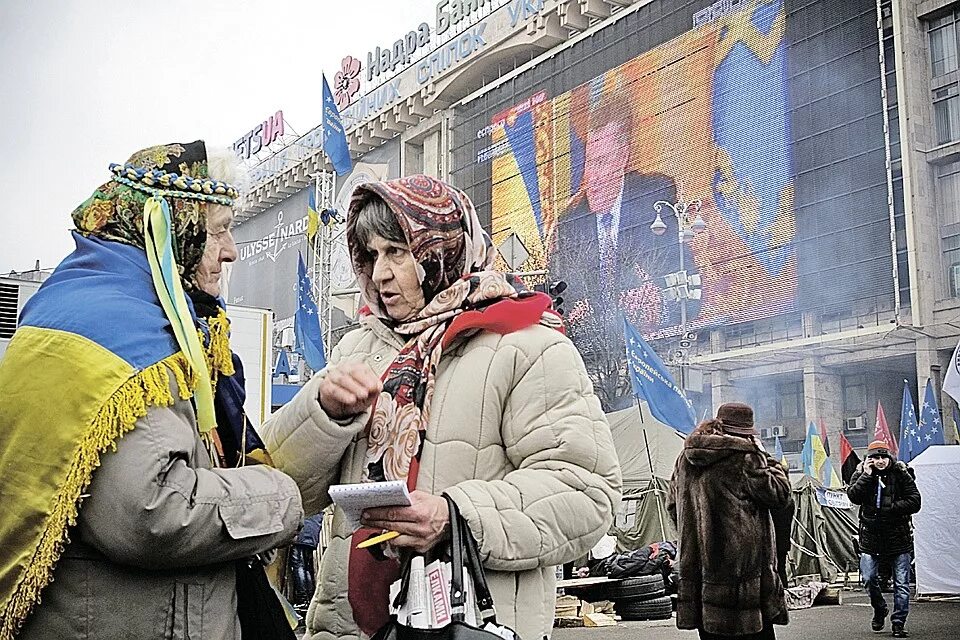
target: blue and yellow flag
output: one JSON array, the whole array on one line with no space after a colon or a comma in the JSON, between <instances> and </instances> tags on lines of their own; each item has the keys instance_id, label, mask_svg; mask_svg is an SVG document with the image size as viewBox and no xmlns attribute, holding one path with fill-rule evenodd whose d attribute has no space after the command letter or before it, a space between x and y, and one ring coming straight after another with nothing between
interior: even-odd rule
<instances>
[{"instance_id":1,"label":"blue and yellow flag","mask_svg":"<svg viewBox=\"0 0 960 640\"><path fill-rule=\"evenodd\" d=\"M783 450L781 441L779 436L775 436L775 449L774 456L785 468L789 468L789 463L786 458Z\"/></svg>"},{"instance_id":2,"label":"blue and yellow flag","mask_svg":"<svg viewBox=\"0 0 960 640\"><path fill-rule=\"evenodd\" d=\"M820 480L825 487L832 488L838 488L842 487L842 483L832 463L832 459L827 456L822 467Z\"/></svg>"},{"instance_id":3,"label":"blue and yellow flag","mask_svg":"<svg viewBox=\"0 0 960 640\"><path fill-rule=\"evenodd\" d=\"M808 426L807 434L802 453L802 458L804 470L804 474L816 479L820 480L823 466L827 458L823 443L816 426L812 421Z\"/></svg>"},{"instance_id":4,"label":"blue and yellow flag","mask_svg":"<svg viewBox=\"0 0 960 640\"><path fill-rule=\"evenodd\" d=\"M190 303L182 300L188 317L172 319L164 312L144 249L74 234L77 249L67 257L24 307L19 325L0 364L0 468L4 475L0 487L0 621L0 640L12 638L50 581L71 524L76 521L79 499L99 464L100 457L153 406L166 406L193 396L205 382L177 340L172 321L184 322L183 337L197 339Z\"/></svg>"}]
</instances>

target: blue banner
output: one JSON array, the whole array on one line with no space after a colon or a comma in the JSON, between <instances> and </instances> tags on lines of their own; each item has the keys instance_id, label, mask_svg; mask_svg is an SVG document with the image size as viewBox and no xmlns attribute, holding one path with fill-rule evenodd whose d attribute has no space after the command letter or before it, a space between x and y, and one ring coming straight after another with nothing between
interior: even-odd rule
<instances>
[{"instance_id":1,"label":"blue banner","mask_svg":"<svg viewBox=\"0 0 960 640\"><path fill-rule=\"evenodd\" d=\"M338 175L345 175L352 170L352 162L340 114L333 99L332 94L325 77L322 75L323 89L323 148Z\"/></svg>"},{"instance_id":2,"label":"blue banner","mask_svg":"<svg viewBox=\"0 0 960 640\"><path fill-rule=\"evenodd\" d=\"M920 419L915 431L911 430L907 435L901 433L900 459L905 462L910 462L931 445L941 445L945 444L942 421L936 397L931 381L928 379L925 390L924 401L920 409Z\"/></svg>"},{"instance_id":3,"label":"blue banner","mask_svg":"<svg viewBox=\"0 0 960 640\"><path fill-rule=\"evenodd\" d=\"M643 339L640 334L628 321L624 319L624 326L627 360L633 391L635 396L646 401L651 412L659 421L672 427L685 434L689 434L695 426L695 415L691 404L674 380L661 359Z\"/></svg>"},{"instance_id":4,"label":"blue banner","mask_svg":"<svg viewBox=\"0 0 960 640\"><path fill-rule=\"evenodd\" d=\"M904 386L901 413L899 439L900 437L899 458L902 461L907 462L912 459L911 449L911 445L917 436L917 432L918 426L912 398L908 386L908 382L904 379Z\"/></svg>"},{"instance_id":5,"label":"blue banner","mask_svg":"<svg viewBox=\"0 0 960 640\"><path fill-rule=\"evenodd\" d=\"M298 303L294 325L296 341L296 351L302 355L311 369L318 371L326 367L326 362L324 346L317 308L312 296L310 280L306 273L305 265L301 254L298 260Z\"/></svg>"}]
</instances>

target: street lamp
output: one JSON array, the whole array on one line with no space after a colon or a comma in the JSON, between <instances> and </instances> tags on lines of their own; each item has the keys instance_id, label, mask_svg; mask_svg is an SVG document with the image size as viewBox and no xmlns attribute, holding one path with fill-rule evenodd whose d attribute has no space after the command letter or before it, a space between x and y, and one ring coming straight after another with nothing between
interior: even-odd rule
<instances>
[{"instance_id":1,"label":"street lamp","mask_svg":"<svg viewBox=\"0 0 960 640\"><path fill-rule=\"evenodd\" d=\"M700 274L688 274L685 266L684 245L690 242L697 235L703 232L707 226L701 215L702 201L698 199L687 202L672 203L665 201L658 201L653 205L657 215L650 228L655 235L660 236L664 234L667 228L661 217L661 213L666 207L678 222L679 271L665 276L665 295L669 301L681 301L681 340L687 340L687 299L699 300L702 296ZM681 381L683 377L683 367L681 363Z\"/></svg>"}]
</instances>

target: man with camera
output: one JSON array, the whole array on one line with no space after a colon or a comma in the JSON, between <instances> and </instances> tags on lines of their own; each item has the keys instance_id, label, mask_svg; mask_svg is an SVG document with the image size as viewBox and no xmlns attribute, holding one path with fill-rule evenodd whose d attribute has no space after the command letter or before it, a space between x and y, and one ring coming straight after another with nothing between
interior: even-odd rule
<instances>
[{"instance_id":1,"label":"man with camera","mask_svg":"<svg viewBox=\"0 0 960 640\"><path fill-rule=\"evenodd\" d=\"M909 637L904 628L909 608L909 585L913 548L913 540L911 516L921 509L921 497L913 477L905 463L893 461L885 442L876 440L869 444L866 458L854 474L846 492L852 503L860 505L860 519L859 534L861 553L861 573L867 586L874 613L870 628L875 632L882 632L889 610L879 586L878 567L882 561L889 562L893 569L894 585L894 610L891 618L893 637Z\"/></svg>"}]
</instances>

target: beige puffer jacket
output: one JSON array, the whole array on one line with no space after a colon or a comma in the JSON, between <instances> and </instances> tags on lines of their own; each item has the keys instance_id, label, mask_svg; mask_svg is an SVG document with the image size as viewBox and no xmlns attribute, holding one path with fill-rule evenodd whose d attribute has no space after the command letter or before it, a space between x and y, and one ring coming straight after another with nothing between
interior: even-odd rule
<instances>
[{"instance_id":1,"label":"beige puffer jacket","mask_svg":"<svg viewBox=\"0 0 960 640\"><path fill-rule=\"evenodd\" d=\"M535 325L505 336L484 332L451 344L438 367L435 394L416 488L437 495L446 492L456 502L478 541L499 621L515 629L523 640L538 640L551 634L555 604L555 566L583 556L608 529L620 500L621 474L610 431L581 359L571 342L556 330ZM292 419L275 420L263 436L277 466L292 476L301 487L306 513L316 513L328 503L327 488L334 482L359 482L367 444L363 431L368 413L343 426L327 418L315 400L322 371L285 411L297 414ZM307 614L307 640L363 637L354 622L346 594L350 531L339 511L334 515L331 545L322 558L317 592ZM332 354L331 365L343 360L365 361L381 376L403 345L402 339L375 318L366 318L363 327L345 336Z\"/></svg>"}]
</instances>

